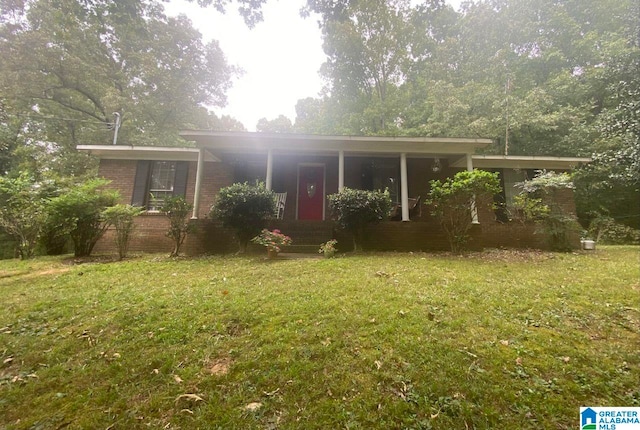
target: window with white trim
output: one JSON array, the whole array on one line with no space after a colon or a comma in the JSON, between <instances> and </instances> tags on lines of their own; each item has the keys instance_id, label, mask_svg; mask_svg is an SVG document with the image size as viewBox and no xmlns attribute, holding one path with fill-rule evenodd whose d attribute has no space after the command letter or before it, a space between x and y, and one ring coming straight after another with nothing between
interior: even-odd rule
<instances>
[{"instance_id":1,"label":"window with white trim","mask_svg":"<svg viewBox=\"0 0 640 430\"><path fill-rule=\"evenodd\" d=\"M147 208L150 211L159 211L166 199L172 197L174 192L174 184L176 167L176 163L173 161L153 161L151 168L148 203Z\"/></svg>"}]
</instances>

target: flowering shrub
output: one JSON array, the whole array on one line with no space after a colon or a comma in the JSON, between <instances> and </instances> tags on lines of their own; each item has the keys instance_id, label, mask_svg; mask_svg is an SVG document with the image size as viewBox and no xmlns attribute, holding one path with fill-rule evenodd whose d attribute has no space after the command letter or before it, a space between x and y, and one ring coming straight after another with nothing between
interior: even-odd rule
<instances>
[{"instance_id":1,"label":"flowering shrub","mask_svg":"<svg viewBox=\"0 0 640 430\"><path fill-rule=\"evenodd\" d=\"M332 239L320 245L320 247L318 251L318 253L322 254L326 254L327 253L332 254L336 252L336 246L338 242L334 239Z\"/></svg>"},{"instance_id":2,"label":"flowering shrub","mask_svg":"<svg viewBox=\"0 0 640 430\"><path fill-rule=\"evenodd\" d=\"M283 234L277 229L270 231L267 229L263 229L259 235L251 239L251 242L264 246L270 251L281 252L281 246L289 245L292 244L292 240L290 237Z\"/></svg>"}]
</instances>

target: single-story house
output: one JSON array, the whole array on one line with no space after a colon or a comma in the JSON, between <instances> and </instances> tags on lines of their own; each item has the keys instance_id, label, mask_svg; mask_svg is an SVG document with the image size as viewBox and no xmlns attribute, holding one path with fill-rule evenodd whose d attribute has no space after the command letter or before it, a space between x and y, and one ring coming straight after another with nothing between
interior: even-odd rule
<instances>
[{"instance_id":1,"label":"single-story house","mask_svg":"<svg viewBox=\"0 0 640 430\"><path fill-rule=\"evenodd\" d=\"M307 251L332 238L343 238L331 220L326 197L346 187L361 189L388 189L397 208L389 220L372 227L364 248L383 250L447 250L448 246L445 236L423 202L428 194L430 180L450 177L460 170L476 168L499 172L504 191L502 196L497 196L508 209L517 191L514 184L532 176L536 169L567 171L591 160L584 158L483 155L476 154L494 143L488 139L451 138L338 136L188 130L180 133L184 139L193 143L194 147L166 147L111 145L82 145L77 148L99 158L99 176L112 180L109 186L120 192L122 202L142 206L148 210L137 219L137 235L131 246L132 251L170 251L170 242L164 235L168 221L157 210L167 196L180 195L193 205L193 219L198 231L188 238L184 248L187 253L230 252L236 249L231 234L207 216L219 190L233 183L261 181L278 195L279 212L270 225L291 236L297 245L307 245ZM510 221L503 211L474 214L472 247L545 247L542 238L534 234L533 226ZM572 191L568 190L561 198L567 209L575 213ZM108 233L97 246L98 251L114 247Z\"/></svg>"}]
</instances>

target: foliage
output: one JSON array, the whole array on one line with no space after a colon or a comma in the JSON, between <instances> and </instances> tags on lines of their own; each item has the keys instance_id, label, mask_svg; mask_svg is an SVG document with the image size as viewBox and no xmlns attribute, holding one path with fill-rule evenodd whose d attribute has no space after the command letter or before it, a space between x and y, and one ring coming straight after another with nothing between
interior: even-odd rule
<instances>
[{"instance_id":1,"label":"foliage","mask_svg":"<svg viewBox=\"0 0 640 430\"><path fill-rule=\"evenodd\" d=\"M338 241L334 239L332 239L320 245L320 247L318 251L318 253L323 254L327 257L329 258L333 257L337 250L337 245Z\"/></svg>"},{"instance_id":2,"label":"foliage","mask_svg":"<svg viewBox=\"0 0 640 430\"><path fill-rule=\"evenodd\" d=\"M135 217L139 216L144 210L143 208L122 204L118 204L108 208L103 211L103 216L107 224L112 226L116 229L115 241L118 251L119 260L124 259L127 255L132 234L135 224Z\"/></svg>"},{"instance_id":3,"label":"foliage","mask_svg":"<svg viewBox=\"0 0 640 430\"><path fill-rule=\"evenodd\" d=\"M268 120L265 118L261 118L256 125L256 131L266 133L293 133L293 126L290 119L283 115L279 115L278 117L272 120Z\"/></svg>"},{"instance_id":4,"label":"foliage","mask_svg":"<svg viewBox=\"0 0 640 430\"><path fill-rule=\"evenodd\" d=\"M438 220L447 236L452 252L458 253L464 250L469 238L468 232L472 226L472 212L477 211L485 207L491 207L493 203L493 196L501 191L498 174L475 169L471 171L462 171L455 174L453 178L448 178L444 181L434 180L430 181L430 187L429 196L426 203L432 206L432 213Z\"/></svg>"},{"instance_id":5,"label":"foliage","mask_svg":"<svg viewBox=\"0 0 640 430\"><path fill-rule=\"evenodd\" d=\"M268 251L273 251L277 253L281 252L281 246L292 245L292 239L288 236L282 234L280 230L276 229L270 231L267 229L263 229L259 235L251 239L251 242L261 245L266 247Z\"/></svg>"},{"instance_id":6,"label":"foliage","mask_svg":"<svg viewBox=\"0 0 640 430\"><path fill-rule=\"evenodd\" d=\"M250 257L213 256L174 260L156 254L109 264L72 264L64 257L41 257L28 261L0 261L0 335L1 339L0 427L27 429L81 428L268 429L431 429L569 429L578 427L577 403L639 405L640 358L638 354L638 290L634 287L640 278L637 246L598 246L598 253L554 254L539 251L492 250L459 258L439 253L392 253L353 255L338 259L290 259L275 266L258 264ZM256 412L244 409L252 401L263 405ZM195 393L205 401L178 397L185 393Z\"/></svg>"},{"instance_id":7,"label":"foliage","mask_svg":"<svg viewBox=\"0 0 640 430\"><path fill-rule=\"evenodd\" d=\"M391 201L388 189L383 192L352 189L345 187L340 192L328 196L329 207L335 219L340 227L350 232L353 236L354 252L362 251L362 244L365 226L387 219L389 215L391 207Z\"/></svg>"},{"instance_id":8,"label":"foliage","mask_svg":"<svg viewBox=\"0 0 640 430\"><path fill-rule=\"evenodd\" d=\"M89 157L75 150L76 145L109 142L113 139L116 120L113 113L118 111L121 120L117 143L176 145L180 128L206 127L206 106L223 106L226 102L226 93L238 69L228 64L216 40L207 43L184 15L169 17L164 12L163 2L156 0L88 1L76 0L29 0L16 2L4 2L0 8L0 51L4 55L0 67L0 92L3 98L3 114L7 120L0 121L0 169L17 170L19 163L35 163L64 175L77 176L90 172L95 166ZM253 8L257 13L262 0L241 0L237 3L250 14ZM223 9L227 0L199 1ZM5 165L5 156L11 161Z\"/></svg>"},{"instance_id":9,"label":"foliage","mask_svg":"<svg viewBox=\"0 0 640 430\"><path fill-rule=\"evenodd\" d=\"M178 257L181 247L188 234L192 233L194 226L190 222L190 216L192 212L193 206L185 201L183 196L176 196L165 199L159 211L169 219L169 228L166 234L174 243L174 247L170 253L170 257Z\"/></svg>"},{"instance_id":10,"label":"foliage","mask_svg":"<svg viewBox=\"0 0 640 430\"><path fill-rule=\"evenodd\" d=\"M108 207L115 205L119 196L116 191L103 189L110 182L102 179L94 179L72 186L65 190L58 196L51 199L47 206L50 222L61 230L68 232L74 244L74 256L79 257L90 256L95 245L107 229L108 225L103 216L103 211Z\"/></svg>"},{"instance_id":11,"label":"foliage","mask_svg":"<svg viewBox=\"0 0 640 430\"><path fill-rule=\"evenodd\" d=\"M37 243L42 232L42 227L46 218L45 205L41 184L35 182L26 174L22 174L16 178L0 176L0 228L16 240L18 254L21 259L27 259L32 257Z\"/></svg>"},{"instance_id":12,"label":"foliage","mask_svg":"<svg viewBox=\"0 0 640 430\"><path fill-rule=\"evenodd\" d=\"M266 227L267 220L274 217L276 213L275 202L275 195L272 191L265 188L264 184L250 185L246 183L237 183L221 189L209 215L222 221L224 227L233 229L239 246L239 252L244 253L249 240L260 233L262 229Z\"/></svg>"},{"instance_id":13,"label":"foliage","mask_svg":"<svg viewBox=\"0 0 640 430\"><path fill-rule=\"evenodd\" d=\"M574 186L569 174L543 171L539 171L533 179L525 181L516 185L523 189L519 200L523 208L537 207L524 214L538 224L540 232L547 236L552 250L559 251L569 251L573 249L571 235L579 229L575 215L569 212L559 202L559 195L562 190L573 190Z\"/></svg>"},{"instance_id":14,"label":"foliage","mask_svg":"<svg viewBox=\"0 0 640 430\"><path fill-rule=\"evenodd\" d=\"M589 236L600 243L607 244L640 244L640 230L632 228L624 224L616 223L612 217L601 216L592 220L588 232Z\"/></svg>"}]
</instances>

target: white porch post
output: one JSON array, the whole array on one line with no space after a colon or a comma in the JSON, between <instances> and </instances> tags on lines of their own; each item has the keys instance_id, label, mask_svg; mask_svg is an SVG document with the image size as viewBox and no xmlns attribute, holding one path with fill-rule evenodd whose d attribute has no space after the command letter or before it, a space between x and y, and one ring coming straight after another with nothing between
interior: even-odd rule
<instances>
[{"instance_id":1,"label":"white porch post","mask_svg":"<svg viewBox=\"0 0 640 430\"><path fill-rule=\"evenodd\" d=\"M196 178L194 196L192 219L198 219L199 215L199 211L201 194L202 179L204 167L204 148L200 148L198 154L196 174Z\"/></svg>"},{"instance_id":2,"label":"white porch post","mask_svg":"<svg viewBox=\"0 0 640 430\"><path fill-rule=\"evenodd\" d=\"M338 190L340 193L344 187L344 151L340 149L339 153L339 157L338 176Z\"/></svg>"},{"instance_id":3,"label":"white porch post","mask_svg":"<svg viewBox=\"0 0 640 430\"><path fill-rule=\"evenodd\" d=\"M267 158L266 180L266 187L267 191L272 189L272 185L273 163L273 156L272 149L268 149Z\"/></svg>"},{"instance_id":4,"label":"white porch post","mask_svg":"<svg viewBox=\"0 0 640 430\"><path fill-rule=\"evenodd\" d=\"M400 167L401 197L402 217L402 221L410 221L409 213L408 200L408 195L407 162L406 153L401 153L400 162Z\"/></svg>"},{"instance_id":5,"label":"white porch post","mask_svg":"<svg viewBox=\"0 0 640 430\"><path fill-rule=\"evenodd\" d=\"M472 223L475 224L479 224L478 218L478 214L476 204L475 195L472 199L471 204L471 209ZM473 165L472 156L469 152L466 156L467 171L473 171Z\"/></svg>"}]
</instances>

